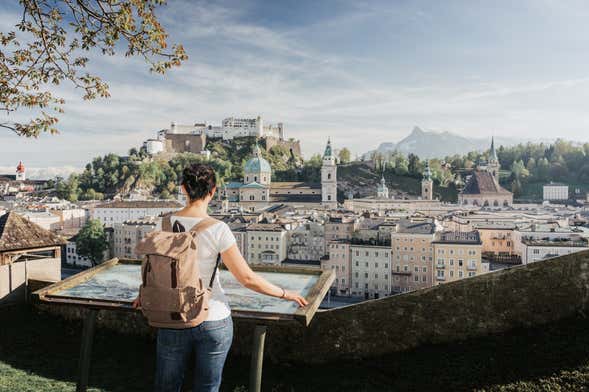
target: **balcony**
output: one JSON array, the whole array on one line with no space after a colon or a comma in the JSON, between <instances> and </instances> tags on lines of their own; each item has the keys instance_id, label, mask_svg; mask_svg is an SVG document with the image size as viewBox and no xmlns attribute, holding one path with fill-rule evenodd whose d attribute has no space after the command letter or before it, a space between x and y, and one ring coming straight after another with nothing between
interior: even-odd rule
<instances>
[{"instance_id":1,"label":"balcony","mask_svg":"<svg viewBox=\"0 0 589 392\"><path fill-rule=\"evenodd\" d=\"M444 264L438 263L437 265L436 263L436 268L442 269L440 268L445 268L446 265Z\"/></svg>"},{"instance_id":2,"label":"balcony","mask_svg":"<svg viewBox=\"0 0 589 392\"><path fill-rule=\"evenodd\" d=\"M410 271L392 271L391 274L394 275L401 275L408 276L412 274L412 272Z\"/></svg>"},{"instance_id":3,"label":"balcony","mask_svg":"<svg viewBox=\"0 0 589 392\"><path fill-rule=\"evenodd\" d=\"M467 268L468 271L475 271L477 270L477 266L476 265L472 266L474 265L468 265Z\"/></svg>"},{"instance_id":4,"label":"balcony","mask_svg":"<svg viewBox=\"0 0 589 392\"><path fill-rule=\"evenodd\" d=\"M446 280L445 276L436 276L436 280L440 281L444 281Z\"/></svg>"}]
</instances>

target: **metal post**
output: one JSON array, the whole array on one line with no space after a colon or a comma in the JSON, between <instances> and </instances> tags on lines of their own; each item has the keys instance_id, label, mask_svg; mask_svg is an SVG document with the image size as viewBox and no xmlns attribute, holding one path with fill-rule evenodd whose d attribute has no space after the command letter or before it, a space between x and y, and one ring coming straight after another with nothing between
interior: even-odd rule
<instances>
[{"instance_id":1,"label":"metal post","mask_svg":"<svg viewBox=\"0 0 589 392\"><path fill-rule=\"evenodd\" d=\"M77 383L76 392L86 392L88 383L90 363L93 340L95 328L95 323L98 310L96 309L89 309L84 320L79 362L79 370L78 374L79 378Z\"/></svg>"},{"instance_id":2,"label":"metal post","mask_svg":"<svg viewBox=\"0 0 589 392\"><path fill-rule=\"evenodd\" d=\"M261 385L263 362L264 347L267 328L267 326L257 325L254 331L251 362L249 392L261 392Z\"/></svg>"}]
</instances>

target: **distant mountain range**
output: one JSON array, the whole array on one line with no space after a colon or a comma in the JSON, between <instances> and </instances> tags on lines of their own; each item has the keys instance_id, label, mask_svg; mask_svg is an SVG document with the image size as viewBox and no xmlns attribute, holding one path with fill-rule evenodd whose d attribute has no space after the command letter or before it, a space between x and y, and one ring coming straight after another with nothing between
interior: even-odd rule
<instances>
[{"instance_id":1,"label":"distant mountain range","mask_svg":"<svg viewBox=\"0 0 589 392\"><path fill-rule=\"evenodd\" d=\"M491 137L485 138L471 138L458 135L447 131L443 132L425 131L416 126L409 135L397 143L389 142L381 143L376 150L369 151L364 156L365 160L369 158L373 152L389 153L395 150L407 155L412 153L422 158L441 158L456 154L462 155L472 151L482 151L486 150L490 147ZM495 137L495 144L497 147L502 146L512 146L521 143L527 142L530 140L500 137Z\"/></svg>"}]
</instances>

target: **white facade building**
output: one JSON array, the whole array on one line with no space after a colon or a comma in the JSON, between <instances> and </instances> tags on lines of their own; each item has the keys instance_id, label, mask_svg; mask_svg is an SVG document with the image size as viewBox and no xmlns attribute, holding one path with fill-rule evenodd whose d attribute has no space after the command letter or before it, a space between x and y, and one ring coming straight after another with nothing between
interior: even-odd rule
<instances>
[{"instance_id":1,"label":"white facade building","mask_svg":"<svg viewBox=\"0 0 589 392\"><path fill-rule=\"evenodd\" d=\"M250 264L280 264L286 259L287 253L287 232L284 227L278 224L262 224L258 223L247 226L247 259Z\"/></svg>"},{"instance_id":2,"label":"white facade building","mask_svg":"<svg viewBox=\"0 0 589 392\"><path fill-rule=\"evenodd\" d=\"M113 244L113 249L114 257L123 258L129 258L134 259L139 257L135 252L135 248L138 242L147 234L155 229L159 219L153 218L148 219L133 221L126 221L122 223L117 223L114 225Z\"/></svg>"},{"instance_id":3,"label":"white facade building","mask_svg":"<svg viewBox=\"0 0 589 392\"><path fill-rule=\"evenodd\" d=\"M361 297L366 299L375 298L381 298L390 295L391 291L391 250L390 246L357 245L353 244L350 246L351 256L351 290L352 296Z\"/></svg>"},{"instance_id":4,"label":"white facade building","mask_svg":"<svg viewBox=\"0 0 589 392\"><path fill-rule=\"evenodd\" d=\"M92 263L86 256L81 256L77 253L77 249L76 245L75 238L73 238L67 241L66 248L66 264L74 266L85 267L92 267Z\"/></svg>"},{"instance_id":5,"label":"white facade building","mask_svg":"<svg viewBox=\"0 0 589 392\"><path fill-rule=\"evenodd\" d=\"M567 184L554 183L550 183L543 186L543 201L555 201L568 200L569 196L569 188Z\"/></svg>"},{"instance_id":6,"label":"white facade building","mask_svg":"<svg viewBox=\"0 0 589 392\"><path fill-rule=\"evenodd\" d=\"M183 207L183 205L176 201L158 200L156 201L116 201L103 204L96 206L92 212L92 217L101 221L101 223L107 227L113 227L117 223L122 223L126 221L135 221L147 217L156 217L165 213L175 211Z\"/></svg>"},{"instance_id":7,"label":"white facade building","mask_svg":"<svg viewBox=\"0 0 589 392\"><path fill-rule=\"evenodd\" d=\"M324 225L316 223L308 223L297 227L293 230L289 231L288 244L288 250L287 255L288 259L297 260L310 260L319 261L326 253L325 244Z\"/></svg>"}]
</instances>

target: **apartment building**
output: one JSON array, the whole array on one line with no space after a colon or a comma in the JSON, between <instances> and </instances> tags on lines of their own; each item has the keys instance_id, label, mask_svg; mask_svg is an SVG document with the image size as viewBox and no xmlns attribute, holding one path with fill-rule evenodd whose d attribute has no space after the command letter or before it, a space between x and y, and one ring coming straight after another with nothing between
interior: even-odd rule
<instances>
[{"instance_id":1,"label":"apartment building","mask_svg":"<svg viewBox=\"0 0 589 392\"><path fill-rule=\"evenodd\" d=\"M155 218L147 218L142 220L127 221L114 224L113 243L113 251L114 257L123 258L129 258L134 259L139 257L135 252L135 248L138 242L147 234L155 229L159 220Z\"/></svg>"},{"instance_id":2,"label":"apartment building","mask_svg":"<svg viewBox=\"0 0 589 392\"><path fill-rule=\"evenodd\" d=\"M336 216L330 216L325 223L325 241L344 240L350 240L353 236L358 224L356 217Z\"/></svg>"},{"instance_id":3,"label":"apartment building","mask_svg":"<svg viewBox=\"0 0 589 392\"><path fill-rule=\"evenodd\" d=\"M327 255L321 259L321 269L326 270L335 270L336 277L331 287L331 293L334 295L347 296L351 296L351 278L352 274L351 261L351 245L349 241L345 240L337 240L331 241L327 244Z\"/></svg>"},{"instance_id":4,"label":"apartment building","mask_svg":"<svg viewBox=\"0 0 589 392\"><path fill-rule=\"evenodd\" d=\"M301 225L288 232L288 246L287 255L288 259L297 260L312 260L319 261L326 253L324 229L323 225L314 222L310 222Z\"/></svg>"},{"instance_id":5,"label":"apartment building","mask_svg":"<svg viewBox=\"0 0 589 392\"><path fill-rule=\"evenodd\" d=\"M106 227L113 227L117 223L122 223L126 221L132 221L148 217L156 217L162 214L178 210L184 206L177 201L169 200L155 200L153 201L117 201L101 204L95 207L92 212L92 218L100 220Z\"/></svg>"},{"instance_id":6,"label":"apartment building","mask_svg":"<svg viewBox=\"0 0 589 392\"><path fill-rule=\"evenodd\" d=\"M489 268L488 263L483 263L481 258L482 244L478 231L464 232L459 232L447 231L438 233L433 243L434 251L434 268L432 272L432 276L433 284L439 284L477 275L488 272Z\"/></svg>"},{"instance_id":7,"label":"apartment building","mask_svg":"<svg viewBox=\"0 0 589 392\"><path fill-rule=\"evenodd\" d=\"M432 274L433 270L433 260L434 252L432 243L435 238L436 228L436 224L432 222L414 222L405 220L398 223L394 232L390 233L391 239L392 256L391 265L392 287L393 292L406 292L433 286Z\"/></svg>"},{"instance_id":8,"label":"apartment building","mask_svg":"<svg viewBox=\"0 0 589 392\"><path fill-rule=\"evenodd\" d=\"M287 253L287 232L282 225L273 223L257 223L249 225L246 229L247 234L247 251L249 264L280 264L286 259Z\"/></svg>"},{"instance_id":9,"label":"apartment building","mask_svg":"<svg viewBox=\"0 0 589 392\"><path fill-rule=\"evenodd\" d=\"M391 249L389 245L375 245L354 243L350 245L351 259L351 267L352 273L351 280L352 286L351 288L352 296L362 297L366 299L375 299L391 295L391 270L390 266L391 260Z\"/></svg>"},{"instance_id":10,"label":"apartment building","mask_svg":"<svg viewBox=\"0 0 589 392\"><path fill-rule=\"evenodd\" d=\"M482 250L483 254L498 256L510 256L514 254L514 237L513 233L515 229L515 225L511 224L475 224L474 227L479 233L482 244Z\"/></svg>"}]
</instances>

